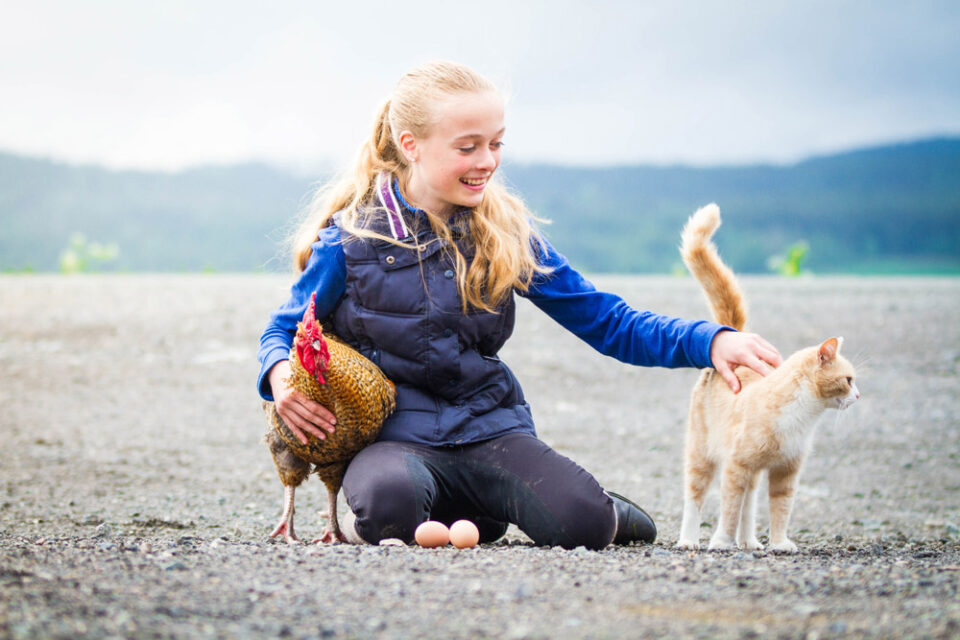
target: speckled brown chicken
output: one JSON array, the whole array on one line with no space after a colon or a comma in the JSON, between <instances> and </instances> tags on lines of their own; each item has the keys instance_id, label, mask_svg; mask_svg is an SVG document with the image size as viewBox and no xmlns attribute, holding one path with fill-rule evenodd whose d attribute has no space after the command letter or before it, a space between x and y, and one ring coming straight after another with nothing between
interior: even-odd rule
<instances>
[{"instance_id":1,"label":"speckled brown chicken","mask_svg":"<svg viewBox=\"0 0 960 640\"><path fill-rule=\"evenodd\" d=\"M296 438L278 414L272 402L263 403L269 425L264 439L269 448L285 491L283 514L271 537L282 534L288 543L299 542L294 532L294 492L313 469L327 487L329 506L329 521L318 540L325 542L344 541L337 519L337 497L347 464L361 450L376 440L383 422L395 407L395 387L376 365L332 335L325 335L315 317L314 298L310 303L298 328L290 355L291 374L287 384L330 410L337 418L336 429L323 440L307 433L308 443L304 444Z\"/></svg>"}]
</instances>

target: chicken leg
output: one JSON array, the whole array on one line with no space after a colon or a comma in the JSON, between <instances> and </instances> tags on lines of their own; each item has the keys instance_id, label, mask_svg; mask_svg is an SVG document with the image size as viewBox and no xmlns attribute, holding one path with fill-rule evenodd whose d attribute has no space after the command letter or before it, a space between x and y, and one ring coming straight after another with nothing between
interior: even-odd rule
<instances>
[{"instance_id":1,"label":"chicken leg","mask_svg":"<svg viewBox=\"0 0 960 640\"><path fill-rule=\"evenodd\" d=\"M328 524L322 529L320 538L313 541L316 542L329 543L336 542L345 542L347 541L339 526L337 515L337 497L340 489L335 490L328 487Z\"/></svg>"},{"instance_id":2,"label":"chicken leg","mask_svg":"<svg viewBox=\"0 0 960 640\"><path fill-rule=\"evenodd\" d=\"M264 440L269 447L274 462L284 488L284 502L283 511L280 520L269 537L275 537L282 534L287 543L294 544L300 541L294 533L294 515L295 511L294 502L295 490L307 477L310 471L310 464L302 460L296 456L268 423L268 429L264 435ZM271 405L270 413L274 412Z\"/></svg>"},{"instance_id":3,"label":"chicken leg","mask_svg":"<svg viewBox=\"0 0 960 640\"><path fill-rule=\"evenodd\" d=\"M295 511L294 504L295 486L285 486L284 499L284 508L280 520L275 529L271 532L270 537L272 538L282 534L287 543L292 544L300 543L300 539L295 535L294 528L294 515Z\"/></svg>"}]
</instances>

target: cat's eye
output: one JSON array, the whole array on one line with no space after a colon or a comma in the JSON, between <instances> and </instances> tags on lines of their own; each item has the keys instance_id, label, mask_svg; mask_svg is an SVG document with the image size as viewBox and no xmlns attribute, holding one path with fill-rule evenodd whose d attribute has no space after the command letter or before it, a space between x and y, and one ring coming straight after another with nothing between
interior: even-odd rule
<instances>
[{"instance_id":1,"label":"cat's eye","mask_svg":"<svg viewBox=\"0 0 960 640\"><path fill-rule=\"evenodd\" d=\"M853 381L853 378L851 377L846 377L846 382L847 380L848 385L852 385Z\"/></svg>"}]
</instances>

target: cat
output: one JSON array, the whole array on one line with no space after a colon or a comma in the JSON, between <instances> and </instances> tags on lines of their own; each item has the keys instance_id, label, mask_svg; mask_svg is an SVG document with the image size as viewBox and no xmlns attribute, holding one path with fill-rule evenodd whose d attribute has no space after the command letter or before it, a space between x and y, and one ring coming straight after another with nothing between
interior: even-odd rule
<instances>
[{"instance_id":1,"label":"cat","mask_svg":"<svg viewBox=\"0 0 960 640\"><path fill-rule=\"evenodd\" d=\"M746 550L762 550L755 529L756 489L760 472L768 472L770 512L769 551L794 554L798 548L786 535L800 468L811 447L816 420L827 409L845 409L859 398L853 365L839 354L843 338L829 338L819 345L797 351L764 377L743 366L736 370L742 389L735 395L717 371L705 368L692 392L685 448L683 517L677 548L698 550L702 506L708 489L718 470L721 478L721 515L708 549L729 549L735 544ZM721 222L719 208L713 203L698 210L683 228L681 254L685 263L703 289L716 322L743 331L748 310L734 273L722 262L711 239Z\"/></svg>"}]
</instances>

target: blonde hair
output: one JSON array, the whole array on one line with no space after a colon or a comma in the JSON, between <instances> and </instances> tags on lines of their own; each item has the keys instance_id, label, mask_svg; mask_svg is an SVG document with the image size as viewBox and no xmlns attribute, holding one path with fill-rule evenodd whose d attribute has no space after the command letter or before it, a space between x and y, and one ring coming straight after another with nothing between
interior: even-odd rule
<instances>
[{"instance_id":1,"label":"blonde hair","mask_svg":"<svg viewBox=\"0 0 960 640\"><path fill-rule=\"evenodd\" d=\"M430 106L445 98L462 93L498 92L492 83L463 65L446 62L434 62L412 70L400 79L392 95L378 110L371 135L360 149L350 171L318 190L313 199L308 214L293 236L293 265L296 273L305 268L320 229L329 225L334 214L340 212L338 223L347 236L375 238L416 250L416 244L404 243L370 230L367 224L371 217L387 215L383 209L373 206L376 176L384 170L398 177L401 185L406 184L409 169L406 158L399 150L399 132L410 131L416 137L427 138L434 118ZM544 250L543 242L531 223L536 219L521 200L512 194L495 178L487 183L482 201L468 216L470 236L475 246L475 256L469 264L453 240L453 233L445 218L427 211L432 229L454 256L458 288L465 312L470 307L491 311L508 298L514 288L527 291L535 274L550 272L537 258Z\"/></svg>"}]
</instances>

